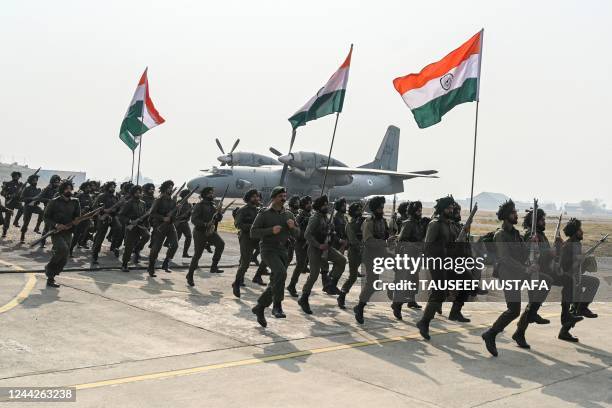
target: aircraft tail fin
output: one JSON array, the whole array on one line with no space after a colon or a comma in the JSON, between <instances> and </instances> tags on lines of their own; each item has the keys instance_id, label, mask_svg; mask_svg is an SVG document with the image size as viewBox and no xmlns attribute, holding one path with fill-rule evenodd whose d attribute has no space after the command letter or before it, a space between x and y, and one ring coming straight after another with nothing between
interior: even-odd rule
<instances>
[{"instance_id":1,"label":"aircraft tail fin","mask_svg":"<svg viewBox=\"0 0 612 408\"><path fill-rule=\"evenodd\" d=\"M388 128L376 155L374 161L358 167L362 168L379 169L384 170L397 171L399 146L399 141L400 129L392 125L391 124Z\"/></svg>"}]
</instances>

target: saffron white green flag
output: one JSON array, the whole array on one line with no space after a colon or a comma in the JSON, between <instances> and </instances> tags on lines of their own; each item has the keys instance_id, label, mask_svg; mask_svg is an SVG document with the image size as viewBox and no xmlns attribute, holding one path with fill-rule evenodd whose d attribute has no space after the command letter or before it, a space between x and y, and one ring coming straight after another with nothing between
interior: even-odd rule
<instances>
[{"instance_id":1,"label":"saffron white green flag","mask_svg":"<svg viewBox=\"0 0 612 408\"><path fill-rule=\"evenodd\" d=\"M289 119L293 129L304 125L308 122L333 113L342 111L343 104L347 86L352 52L353 46L351 45L350 51L344 62L323 87L300 109Z\"/></svg>"},{"instance_id":2,"label":"saffron white green flag","mask_svg":"<svg viewBox=\"0 0 612 408\"><path fill-rule=\"evenodd\" d=\"M140 143L141 135L156 126L161 124L165 121L159 114L155 108L149 94L149 90L147 74L148 67L142 75L138 85L120 128L120 138L133 152Z\"/></svg>"}]
</instances>

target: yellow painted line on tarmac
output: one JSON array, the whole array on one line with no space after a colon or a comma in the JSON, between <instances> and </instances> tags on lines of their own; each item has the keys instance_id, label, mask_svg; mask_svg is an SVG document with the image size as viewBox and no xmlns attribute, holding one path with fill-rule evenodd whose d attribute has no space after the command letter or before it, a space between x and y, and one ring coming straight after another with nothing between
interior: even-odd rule
<instances>
[{"instance_id":1,"label":"yellow painted line on tarmac","mask_svg":"<svg viewBox=\"0 0 612 408\"><path fill-rule=\"evenodd\" d=\"M37 279L35 274L29 274L28 279L25 284L21 291L10 301L4 305L0 307L0 314L8 311L14 308L24 301L30 294L33 288L35 287ZM0 260L0 264L7 266L12 267L16 270L21 271L25 269L15 264L13 264Z\"/></svg>"}]
</instances>

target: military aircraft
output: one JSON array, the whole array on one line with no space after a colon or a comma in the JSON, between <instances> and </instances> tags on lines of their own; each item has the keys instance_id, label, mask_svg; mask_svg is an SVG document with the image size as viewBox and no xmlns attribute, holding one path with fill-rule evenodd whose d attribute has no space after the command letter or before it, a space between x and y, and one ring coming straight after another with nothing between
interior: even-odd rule
<instances>
[{"instance_id":1,"label":"military aircraft","mask_svg":"<svg viewBox=\"0 0 612 408\"><path fill-rule=\"evenodd\" d=\"M415 178L436 178L437 170L426 170L410 172L397 172L400 128L389 126L381 144L373 161L358 167L350 167L331 156L328 165L328 156L314 152L297 151L284 154L271 146L270 151L276 155L279 164L243 165L244 161L251 162L253 156L249 159L249 152L239 157L233 152L239 141L238 139L229 153L226 162L227 166L203 170L204 174L189 181L187 186L198 191L206 187L214 187L217 194L221 194L228 186L226 198L241 198L248 189L255 188L262 192L266 198L274 186L282 185L286 186L290 194L317 196L321 194L326 167L328 172L325 184L325 192L331 199L343 197L350 201L356 201L372 195L391 195L404 191L403 181ZM219 149L226 155L219 141ZM222 156L218 160L223 163Z\"/></svg>"},{"instance_id":2,"label":"military aircraft","mask_svg":"<svg viewBox=\"0 0 612 408\"><path fill-rule=\"evenodd\" d=\"M273 158L263 155L251 152L234 152L241 139L237 139L232 148L228 153L225 153L221 143L217 137L215 140L217 145L222 153L223 154L216 159L221 163L221 166L242 166L257 167L265 165L282 165L279 161Z\"/></svg>"}]
</instances>

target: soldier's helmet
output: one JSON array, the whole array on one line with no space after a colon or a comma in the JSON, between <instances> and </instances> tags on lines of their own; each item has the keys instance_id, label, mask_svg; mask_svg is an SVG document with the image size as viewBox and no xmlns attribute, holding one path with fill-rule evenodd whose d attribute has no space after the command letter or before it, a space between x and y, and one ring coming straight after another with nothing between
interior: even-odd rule
<instances>
[{"instance_id":1,"label":"soldier's helmet","mask_svg":"<svg viewBox=\"0 0 612 408\"><path fill-rule=\"evenodd\" d=\"M358 216L357 215L359 211L360 213L363 209L363 207L361 203L359 202L354 202L352 203L351 203L348 209L348 214L352 217Z\"/></svg>"},{"instance_id":2,"label":"soldier's helmet","mask_svg":"<svg viewBox=\"0 0 612 408\"><path fill-rule=\"evenodd\" d=\"M61 181L61 179L59 175L58 175L55 174L50 177L50 183L57 183Z\"/></svg>"},{"instance_id":3,"label":"soldier's helmet","mask_svg":"<svg viewBox=\"0 0 612 408\"><path fill-rule=\"evenodd\" d=\"M346 199L343 197L341 197L334 202L334 207L336 211L340 211L341 207L346 204Z\"/></svg>"},{"instance_id":4,"label":"soldier's helmet","mask_svg":"<svg viewBox=\"0 0 612 408\"><path fill-rule=\"evenodd\" d=\"M410 202L408 201L407 201L400 203L398 206L397 211L400 215L405 216L408 214L408 209Z\"/></svg>"},{"instance_id":5,"label":"soldier's helmet","mask_svg":"<svg viewBox=\"0 0 612 408\"><path fill-rule=\"evenodd\" d=\"M307 196L304 196L300 199L299 206L301 209L305 209L308 204L311 203L312 203L312 199L309 195L305 195Z\"/></svg>"},{"instance_id":6,"label":"soldier's helmet","mask_svg":"<svg viewBox=\"0 0 612 408\"><path fill-rule=\"evenodd\" d=\"M18 171L14 171L11 173L11 177L17 177L21 178L22 177L22 173Z\"/></svg>"},{"instance_id":7,"label":"soldier's helmet","mask_svg":"<svg viewBox=\"0 0 612 408\"><path fill-rule=\"evenodd\" d=\"M34 181L38 181L39 177L40 176L36 175L32 174L33 175L28 176L27 181L28 183L32 183Z\"/></svg>"},{"instance_id":8,"label":"soldier's helmet","mask_svg":"<svg viewBox=\"0 0 612 408\"><path fill-rule=\"evenodd\" d=\"M371 198L368 203L368 208L373 212L380 208L380 207L384 207L386 201L384 196L376 196L372 198Z\"/></svg>"},{"instance_id":9,"label":"soldier's helmet","mask_svg":"<svg viewBox=\"0 0 612 408\"><path fill-rule=\"evenodd\" d=\"M321 209L323 206L328 204L328 197L325 195L323 195L314 200L313 204L313 208L317 211Z\"/></svg>"}]
</instances>

